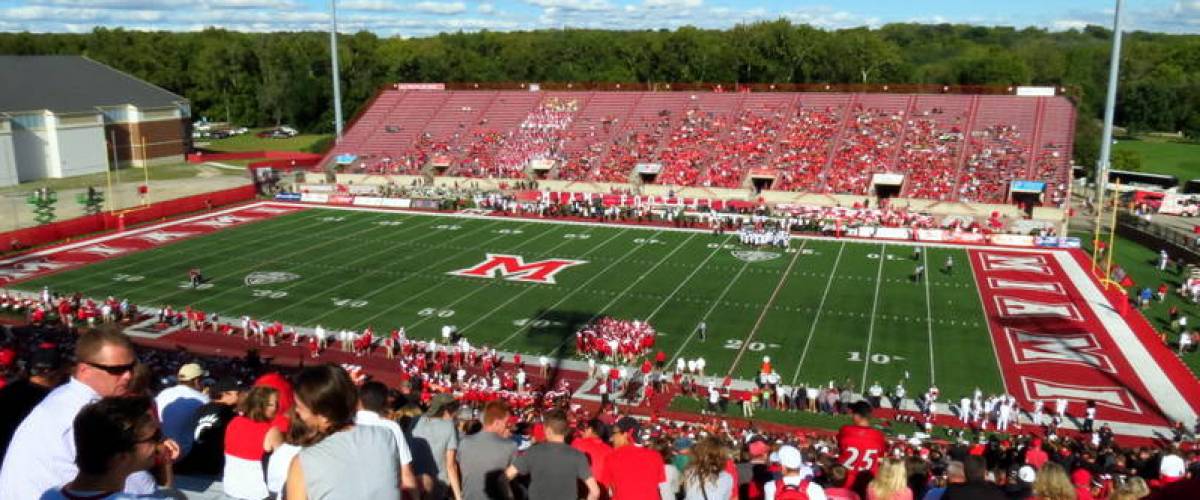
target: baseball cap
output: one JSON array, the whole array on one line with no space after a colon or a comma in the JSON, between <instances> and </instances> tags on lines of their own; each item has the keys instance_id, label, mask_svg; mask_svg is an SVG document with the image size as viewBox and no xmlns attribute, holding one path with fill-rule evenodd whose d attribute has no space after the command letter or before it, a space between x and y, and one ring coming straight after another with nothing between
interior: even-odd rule
<instances>
[{"instance_id":1,"label":"baseball cap","mask_svg":"<svg viewBox=\"0 0 1200 500\"><path fill-rule=\"evenodd\" d=\"M231 376L224 376L216 381L210 388L212 394L218 394L226 392L240 392L246 389L246 386L239 380Z\"/></svg>"},{"instance_id":2,"label":"baseball cap","mask_svg":"<svg viewBox=\"0 0 1200 500\"><path fill-rule=\"evenodd\" d=\"M797 448L789 445L785 445L778 450L779 461L781 466L787 469L798 470L803 466L803 461L801 453Z\"/></svg>"},{"instance_id":3,"label":"baseball cap","mask_svg":"<svg viewBox=\"0 0 1200 500\"><path fill-rule=\"evenodd\" d=\"M181 382L185 382L193 380L206 374L203 368L198 363L189 363L182 366L177 373L177 379Z\"/></svg>"},{"instance_id":4,"label":"baseball cap","mask_svg":"<svg viewBox=\"0 0 1200 500\"><path fill-rule=\"evenodd\" d=\"M439 393L432 397L427 414L434 415L442 413L446 408L456 403L457 401L452 394L444 393Z\"/></svg>"},{"instance_id":5,"label":"baseball cap","mask_svg":"<svg viewBox=\"0 0 1200 500\"><path fill-rule=\"evenodd\" d=\"M1018 478L1022 481L1026 483L1031 483L1035 482L1036 478L1036 472L1034 468L1028 465L1026 465L1021 467L1018 471Z\"/></svg>"}]
</instances>

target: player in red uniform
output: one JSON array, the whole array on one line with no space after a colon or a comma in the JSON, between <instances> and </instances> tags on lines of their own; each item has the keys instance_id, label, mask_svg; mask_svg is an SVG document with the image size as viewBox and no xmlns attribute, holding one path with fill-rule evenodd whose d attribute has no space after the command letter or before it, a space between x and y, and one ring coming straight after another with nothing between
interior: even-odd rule
<instances>
[{"instance_id":1,"label":"player in red uniform","mask_svg":"<svg viewBox=\"0 0 1200 500\"><path fill-rule=\"evenodd\" d=\"M865 486L871 479L880 459L884 458L886 453L886 441L883 432L870 425L871 405L865 401L859 401L849 405L854 424L842 426L839 430L837 437L839 452L838 462L846 467L848 473L846 487L865 492Z\"/></svg>"}]
</instances>

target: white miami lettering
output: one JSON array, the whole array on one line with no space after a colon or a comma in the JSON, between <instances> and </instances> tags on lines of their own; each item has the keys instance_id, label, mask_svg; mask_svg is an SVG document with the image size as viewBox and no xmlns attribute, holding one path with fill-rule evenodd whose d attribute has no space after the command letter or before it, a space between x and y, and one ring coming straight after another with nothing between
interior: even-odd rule
<instances>
[{"instance_id":1,"label":"white miami lettering","mask_svg":"<svg viewBox=\"0 0 1200 500\"><path fill-rule=\"evenodd\" d=\"M1076 385L1048 381L1031 377L1021 377L1022 385L1026 393L1027 400L1052 400L1061 398L1074 403L1085 404L1089 401L1095 401L1097 405L1136 414L1142 414L1140 407L1129 391L1123 387Z\"/></svg>"},{"instance_id":2,"label":"white miami lettering","mask_svg":"<svg viewBox=\"0 0 1200 500\"><path fill-rule=\"evenodd\" d=\"M1037 363L1043 362L1081 365L1111 373L1117 373L1109 357L1100 352L1101 347L1093 335L1088 333L1064 334L1047 334L1011 329L1004 329L1008 336L1015 360L1018 364Z\"/></svg>"},{"instance_id":3,"label":"white miami lettering","mask_svg":"<svg viewBox=\"0 0 1200 500\"><path fill-rule=\"evenodd\" d=\"M194 233L178 231L158 231L157 230L134 236L132 238L140 239L152 243L160 244L165 243L192 235Z\"/></svg>"},{"instance_id":4,"label":"white miami lettering","mask_svg":"<svg viewBox=\"0 0 1200 500\"><path fill-rule=\"evenodd\" d=\"M1046 275L1054 274L1047 264L1044 256L1036 255L1010 255L986 253L980 253L982 260L984 269L988 271L1016 271L1031 272Z\"/></svg>"},{"instance_id":5,"label":"white miami lettering","mask_svg":"<svg viewBox=\"0 0 1200 500\"><path fill-rule=\"evenodd\" d=\"M1060 283L1054 282L1032 282L990 277L987 279L989 288L1000 290L1010 290L1033 291L1052 293L1065 296L1065 292Z\"/></svg>"},{"instance_id":6,"label":"white miami lettering","mask_svg":"<svg viewBox=\"0 0 1200 500\"><path fill-rule=\"evenodd\" d=\"M521 256L513 255L487 253L486 260L472 267L446 273L453 275L477 278L491 278L502 277L507 280L543 284L555 284L554 276L561 271L566 268L586 263L588 261L564 259L549 259L526 264Z\"/></svg>"},{"instance_id":7,"label":"white miami lettering","mask_svg":"<svg viewBox=\"0 0 1200 500\"><path fill-rule=\"evenodd\" d=\"M102 244L95 244L97 245L92 245L75 250L76 252L97 255L104 257L110 257L126 253L128 249L112 247Z\"/></svg>"},{"instance_id":8,"label":"white miami lettering","mask_svg":"<svg viewBox=\"0 0 1200 500\"><path fill-rule=\"evenodd\" d=\"M192 225L196 225L218 229L236 225L251 220L250 218L226 215L216 217L193 222Z\"/></svg>"},{"instance_id":9,"label":"white miami lettering","mask_svg":"<svg viewBox=\"0 0 1200 500\"><path fill-rule=\"evenodd\" d=\"M27 278L43 272L60 270L70 264L48 261L26 261L13 264L12 266L0 268L0 279L8 281L13 281Z\"/></svg>"},{"instance_id":10,"label":"white miami lettering","mask_svg":"<svg viewBox=\"0 0 1200 500\"><path fill-rule=\"evenodd\" d=\"M1077 308L1072 303L1048 303L1007 296L998 296L994 298L1000 315L1009 318L1053 317L1078 321L1082 318Z\"/></svg>"}]
</instances>

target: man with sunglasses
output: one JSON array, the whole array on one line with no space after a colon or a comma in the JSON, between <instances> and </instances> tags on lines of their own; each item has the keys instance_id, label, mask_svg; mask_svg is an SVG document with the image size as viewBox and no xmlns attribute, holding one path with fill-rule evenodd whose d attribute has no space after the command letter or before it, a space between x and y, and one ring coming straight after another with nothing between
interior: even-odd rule
<instances>
[{"instance_id":1,"label":"man with sunglasses","mask_svg":"<svg viewBox=\"0 0 1200 500\"><path fill-rule=\"evenodd\" d=\"M73 424L75 418L85 406L104 397L127 395L137 361L132 343L123 333L102 329L89 332L80 337L75 350L76 366L69 382L55 389L39 404L21 424L14 435L0 470L0 498L7 499L37 498L48 489L58 487L75 477L78 472ZM156 488L155 478L145 471L131 474L126 482L125 492L136 494L151 494ZM165 448L170 451L172 461L178 457L180 447L169 439L164 441Z\"/></svg>"},{"instance_id":2,"label":"man with sunglasses","mask_svg":"<svg viewBox=\"0 0 1200 500\"><path fill-rule=\"evenodd\" d=\"M163 445L164 435L157 421L152 400L144 396L108 397L84 407L75 418L73 428L77 454L74 462L80 471L69 483L46 490L40 500L111 500L135 498L122 492L128 477L132 474L153 468L170 483L171 475L170 451ZM173 494L168 496L135 496L140 500L156 500L179 497Z\"/></svg>"}]
</instances>

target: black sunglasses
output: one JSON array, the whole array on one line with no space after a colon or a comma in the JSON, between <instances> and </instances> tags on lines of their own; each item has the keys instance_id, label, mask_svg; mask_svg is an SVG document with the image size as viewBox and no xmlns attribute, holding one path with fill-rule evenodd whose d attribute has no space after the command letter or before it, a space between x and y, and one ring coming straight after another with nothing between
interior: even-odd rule
<instances>
[{"instance_id":1,"label":"black sunglasses","mask_svg":"<svg viewBox=\"0 0 1200 500\"><path fill-rule=\"evenodd\" d=\"M120 376L133 371L137 364L137 361L121 365L107 365L86 361L85 364L92 367L103 371L114 376Z\"/></svg>"}]
</instances>

